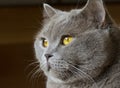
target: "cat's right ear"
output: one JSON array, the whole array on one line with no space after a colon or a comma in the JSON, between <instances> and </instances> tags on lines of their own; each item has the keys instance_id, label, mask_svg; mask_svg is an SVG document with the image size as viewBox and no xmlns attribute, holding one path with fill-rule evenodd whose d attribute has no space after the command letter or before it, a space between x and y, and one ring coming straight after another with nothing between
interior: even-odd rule
<instances>
[{"instance_id":1,"label":"cat's right ear","mask_svg":"<svg viewBox=\"0 0 120 88\"><path fill-rule=\"evenodd\" d=\"M43 14L44 18L50 18L56 14L57 14L57 10L52 7L51 6L47 4L43 4L44 9Z\"/></svg>"},{"instance_id":2,"label":"cat's right ear","mask_svg":"<svg viewBox=\"0 0 120 88\"><path fill-rule=\"evenodd\" d=\"M83 9L83 11L82 12L86 14L87 17L92 19L101 24L101 26L103 22L104 24L106 14L105 11L104 5L103 4L103 0L88 0L87 3Z\"/></svg>"}]
</instances>

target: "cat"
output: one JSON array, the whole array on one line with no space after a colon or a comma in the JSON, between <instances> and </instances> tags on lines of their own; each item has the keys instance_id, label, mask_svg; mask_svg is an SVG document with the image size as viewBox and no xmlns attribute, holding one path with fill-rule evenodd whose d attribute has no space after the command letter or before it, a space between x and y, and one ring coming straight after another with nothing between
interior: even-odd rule
<instances>
[{"instance_id":1,"label":"cat","mask_svg":"<svg viewBox=\"0 0 120 88\"><path fill-rule=\"evenodd\" d=\"M35 39L34 45L35 53L37 59L40 63L40 67L46 76L47 77L46 88L120 88L120 32L119 28L113 20L104 6L102 0L88 0L86 5L83 8L79 9L74 9L70 11L62 11L54 8L47 4L44 4L44 6L43 17L44 17L42 30L38 33Z\"/></svg>"}]
</instances>

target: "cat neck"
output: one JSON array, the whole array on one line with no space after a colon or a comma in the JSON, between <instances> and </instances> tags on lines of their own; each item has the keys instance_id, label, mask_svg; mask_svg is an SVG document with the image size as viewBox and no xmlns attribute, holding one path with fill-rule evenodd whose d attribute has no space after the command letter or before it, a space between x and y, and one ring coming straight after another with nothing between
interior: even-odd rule
<instances>
[{"instance_id":1,"label":"cat neck","mask_svg":"<svg viewBox=\"0 0 120 88\"><path fill-rule=\"evenodd\" d=\"M93 88L96 87L96 84L94 84L90 82L83 82L78 80L78 81L76 81L72 83L56 83L52 81L47 81L47 88L92 88L93 87ZM94 86L94 87L93 86Z\"/></svg>"},{"instance_id":2,"label":"cat neck","mask_svg":"<svg viewBox=\"0 0 120 88\"><path fill-rule=\"evenodd\" d=\"M47 88L88 88L90 87L86 87L84 83L84 85L80 85L80 84L81 83L77 82L73 84L61 84L57 83L47 82Z\"/></svg>"},{"instance_id":3,"label":"cat neck","mask_svg":"<svg viewBox=\"0 0 120 88\"><path fill-rule=\"evenodd\" d=\"M119 81L120 80L116 80L115 79L119 78L120 74L120 29L118 28L113 28L111 31L112 36L114 44L114 48L116 48L114 54L112 55L114 55L112 63L105 69L106 71L102 73L104 74L101 74L101 76L97 78L97 80L96 81L99 86L101 85L105 86L109 84L109 82L114 83L116 82L117 81L118 83ZM115 82L113 81L115 80L115 81ZM113 82L111 82L112 80ZM101 88L103 88L102 86Z\"/></svg>"}]
</instances>

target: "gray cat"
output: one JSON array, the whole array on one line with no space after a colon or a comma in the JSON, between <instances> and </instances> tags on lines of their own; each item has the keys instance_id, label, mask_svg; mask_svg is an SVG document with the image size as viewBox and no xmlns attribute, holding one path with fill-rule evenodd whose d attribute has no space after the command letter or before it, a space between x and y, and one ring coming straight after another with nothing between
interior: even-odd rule
<instances>
[{"instance_id":1,"label":"gray cat","mask_svg":"<svg viewBox=\"0 0 120 88\"><path fill-rule=\"evenodd\" d=\"M87 4L81 9L75 9L68 12L55 9L52 7L46 4L44 4L44 16L43 27L36 37L35 43L34 44L36 56L40 63L40 66L47 78L47 82L46 87L49 88L120 88L120 31L116 24L114 22L106 9L104 8L102 0L88 0Z\"/></svg>"}]
</instances>

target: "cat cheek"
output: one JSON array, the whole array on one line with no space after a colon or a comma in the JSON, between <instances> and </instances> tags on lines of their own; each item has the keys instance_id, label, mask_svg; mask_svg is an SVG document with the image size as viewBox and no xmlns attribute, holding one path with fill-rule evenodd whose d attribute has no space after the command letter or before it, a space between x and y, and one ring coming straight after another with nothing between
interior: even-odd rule
<instances>
[{"instance_id":1,"label":"cat cheek","mask_svg":"<svg viewBox=\"0 0 120 88\"><path fill-rule=\"evenodd\" d=\"M41 47L43 49L42 43L43 42L39 41L39 45L38 45L40 49Z\"/></svg>"},{"instance_id":2,"label":"cat cheek","mask_svg":"<svg viewBox=\"0 0 120 88\"><path fill-rule=\"evenodd\" d=\"M35 41L34 45L36 57L39 61L40 59L42 54L41 49L39 46L40 45L36 42Z\"/></svg>"}]
</instances>

